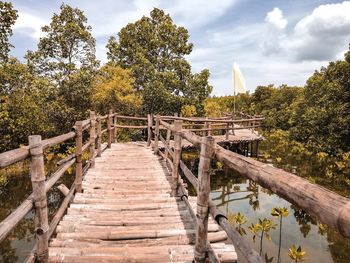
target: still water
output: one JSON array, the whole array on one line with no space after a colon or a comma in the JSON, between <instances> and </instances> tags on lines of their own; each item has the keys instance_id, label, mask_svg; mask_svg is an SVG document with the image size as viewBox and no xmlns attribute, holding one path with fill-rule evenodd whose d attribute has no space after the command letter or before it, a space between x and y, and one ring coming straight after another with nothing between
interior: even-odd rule
<instances>
[{"instance_id":1,"label":"still water","mask_svg":"<svg viewBox=\"0 0 350 263\"><path fill-rule=\"evenodd\" d=\"M0 222L4 219L28 197L32 190L31 181L30 181L28 165L27 163L21 163L23 164L15 165L6 171L4 169L1 174L2 181L0 187ZM34 236L33 212L29 212L20 222L5 240L0 243L0 262L8 263L17 262L23 262L31 251L35 243ZM69 187L73 181L73 175L69 171L65 173L52 189L48 193L49 220L50 220L59 207L64 196L59 191L56 186L62 183ZM46 172L49 173L56 169L54 164L48 164L46 167ZM12 174L16 172L16 176Z\"/></svg>"},{"instance_id":2,"label":"still water","mask_svg":"<svg viewBox=\"0 0 350 263\"><path fill-rule=\"evenodd\" d=\"M262 250L262 256L266 254L269 259L273 258L272 262L277 262L277 258L279 246L279 220L271 215L271 212L274 207L285 207L289 210L289 215L283 218L282 224L281 247L281 262L294 262L288 255L288 250L292 245L301 246L306 253L305 259L301 262L334 263L350 263L350 239L346 239L336 232L328 228L324 225L319 224L304 211L251 181L243 178L231 170L221 166L213 160L212 164L213 170L211 177L211 197L218 207L227 214L227 217L234 226L234 216L238 213L245 215L247 222L242 225L246 233L245 237L258 252L260 251L260 240L257 236L254 243L253 238L253 233L247 228L252 224L258 223L259 219L263 220L264 218L271 219L277 224L276 229L270 231L271 241L263 237ZM186 163L196 175L199 161L195 152L182 153ZM239 254L239 262L246 262Z\"/></svg>"},{"instance_id":3,"label":"still water","mask_svg":"<svg viewBox=\"0 0 350 263\"><path fill-rule=\"evenodd\" d=\"M263 238L262 249L262 254L269 258L273 258L272 262L277 262L277 256L279 245L279 220L270 215L273 207L286 207L289 211L289 215L283 219L282 228L281 251L281 262L293 262L288 255L288 249L294 244L306 251L306 256L303 262L336 263L350 263L350 240L343 237L325 226L317 224L308 214L254 183L239 176L232 171L213 162L213 173L211 177L212 188L211 197L220 208L227 213L228 219L234 224L233 217L239 212L245 215L247 222L242 226L246 233L245 237L258 252L260 248L260 241L258 237L253 242L253 236L248 228L252 223L256 224L259 219L267 218L274 220L278 227L270 232L271 240ZM4 241L0 243L0 262L22 262L33 247L34 243L32 213L29 213ZM26 164L20 173L14 176L9 174L2 178L6 180L0 183L0 221L10 214L31 192L31 185ZM58 208L62 199L61 193L54 186L48 197L49 213L51 217ZM183 159L196 175L198 163L197 153L193 152L184 152ZM71 185L74 176L67 172L57 184L64 183L68 186ZM245 262L241 256L239 262Z\"/></svg>"}]
</instances>

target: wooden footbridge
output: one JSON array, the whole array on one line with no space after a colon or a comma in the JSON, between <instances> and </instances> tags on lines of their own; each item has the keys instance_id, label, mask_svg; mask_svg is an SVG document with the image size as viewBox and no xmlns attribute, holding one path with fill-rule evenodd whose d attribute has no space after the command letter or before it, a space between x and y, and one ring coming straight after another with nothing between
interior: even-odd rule
<instances>
[{"instance_id":1,"label":"wooden footbridge","mask_svg":"<svg viewBox=\"0 0 350 263\"><path fill-rule=\"evenodd\" d=\"M96 117L92 111L90 119L76 122L73 131L53 138L42 140L39 135L29 136L29 145L0 154L0 167L4 167L30 157L30 172L33 189L33 193L0 224L0 243L29 211L35 209L35 228L36 244L25 262L211 262L237 262L237 251L250 262L265 262L259 255L228 221L224 213L219 210L210 198L210 160L215 159L246 177L265 187L303 209L323 223L335 229L345 236L350 238L350 200L309 182L294 175L223 148L220 144L224 143L251 143L250 148L244 148L253 156L258 147L252 143L262 139L254 129L258 127L262 118L251 116L239 119L232 115L222 118L185 118L166 116L131 117L114 114L110 111L108 115ZM48 217L47 198L46 194L73 164L75 167L75 180L70 189L63 185L57 186L65 196L60 207L49 223ZM58 170L47 178L44 171L44 155L50 147L66 142L75 139L75 153L66 157L58 162ZM200 159L197 177L192 173L181 160L181 148L189 144L199 149ZM147 141L120 143L116 142L117 134L122 129L147 129ZM197 197L188 196L186 185L181 175L196 189ZM84 152L90 152L87 160L82 158ZM147 122L147 125L135 125L136 122Z\"/></svg>"}]
</instances>

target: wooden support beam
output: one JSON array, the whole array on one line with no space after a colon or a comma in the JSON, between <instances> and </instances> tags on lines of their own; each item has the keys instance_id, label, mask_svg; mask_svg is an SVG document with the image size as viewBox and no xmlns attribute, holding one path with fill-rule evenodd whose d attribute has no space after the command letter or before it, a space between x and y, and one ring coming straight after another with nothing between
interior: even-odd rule
<instances>
[{"instance_id":1,"label":"wooden support beam","mask_svg":"<svg viewBox=\"0 0 350 263\"><path fill-rule=\"evenodd\" d=\"M169 129L167 129L166 141L165 150L165 159L167 159L169 154L170 142L171 134L171 130Z\"/></svg>"},{"instance_id":2,"label":"wooden support beam","mask_svg":"<svg viewBox=\"0 0 350 263\"><path fill-rule=\"evenodd\" d=\"M110 148L111 148L112 140L112 116L113 112L112 114L112 109L110 109L108 115L107 120L107 124L108 138L107 147Z\"/></svg>"},{"instance_id":3,"label":"wooden support beam","mask_svg":"<svg viewBox=\"0 0 350 263\"><path fill-rule=\"evenodd\" d=\"M117 131L118 133L117 127L118 129L117 124L117 122L118 118L116 114L114 117L114 131L113 136L114 134L113 143L117 142Z\"/></svg>"},{"instance_id":4,"label":"wooden support beam","mask_svg":"<svg viewBox=\"0 0 350 263\"><path fill-rule=\"evenodd\" d=\"M75 124L76 134L76 149L75 153L76 159L75 178L75 180L77 188L77 192L82 192L82 123L81 121L77 121Z\"/></svg>"},{"instance_id":5,"label":"wooden support beam","mask_svg":"<svg viewBox=\"0 0 350 263\"><path fill-rule=\"evenodd\" d=\"M159 149L158 147L159 139L159 130L160 120L160 116L158 115L156 115L156 122L155 131L154 146L154 153L157 154Z\"/></svg>"},{"instance_id":6,"label":"wooden support beam","mask_svg":"<svg viewBox=\"0 0 350 263\"><path fill-rule=\"evenodd\" d=\"M207 245L208 224L209 206L210 182L210 171L211 159L213 158L215 151L215 147L214 149L215 142L214 138L210 137L203 137L201 145L200 158L198 170L198 182L199 180L197 199L197 226L196 231L195 256L195 261L200 263L204 263L206 259Z\"/></svg>"},{"instance_id":7,"label":"wooden support beam","mask_svg":"<svg viewBox=\"0 0 350 263\"><path fill-rule=\"evenodd\" d=\"M96 128L97 132L96 137L97 135L97 141L96 139L97 143L96 147L97 149L97 157L101 157L102 150L101 149L102 142L101 125L101 120L98 116L96 122Z\"/></svg>"},{"instance_id":8,"label":"wooden support beam","mask_svg":"<svg viewBox=\"0 0 350 263\"><path fill-rule=\"evenodd\" d=\"M148 135L147 142L147 146L150 146L151 145L152 135L152 134L153 118L151 114L148 114L147 117L148 122L147 123L148 128L147 129L148 132L147 137Z\"/></svg>"},{"instance_id":9,"label":"wooden support beam","mask_svg":"<svg viewBox=\"0 0 350 263\"><path fill-rule=\"evenodd\" d=\"M43 150L42 143L40 135L29 136L29 148L31 157L30 172L31 179L33 191L33 195L35 211L35 216L34 220L35 226L36 248L36 258L37 262L48 262L48 232L49 228L48 221L48 217L47 198L45 188L45 176L44 165Z\"/></svg>"},{"instance_id":10,"label":"wooden support beam","mask_svg":"<svg viewBox=\"0 0 350 263\"><path fill-rule=\"evenodd\" d=\"M96 137L95 133L96 117L95 113L94 111L90 111L90 147L89 160L92 168L93 167L95 166L95 141Z\"/></svg>"},{"instance_id":11,"label":"wooden support beam","mask_svg":"<svg viewBox=\"0 0 350 263\"><path fill-rule=\"evenodd\" d=\"M173 182L172 183L172 194L173 196L177 196L178 188L179 168L180 161L181 157L181 147L182 149L181 140L182 120L175 120L174 125L175 130L174 139L174 154L173 165L174 165L172 173Z\"/></svg>"}]
</instances>

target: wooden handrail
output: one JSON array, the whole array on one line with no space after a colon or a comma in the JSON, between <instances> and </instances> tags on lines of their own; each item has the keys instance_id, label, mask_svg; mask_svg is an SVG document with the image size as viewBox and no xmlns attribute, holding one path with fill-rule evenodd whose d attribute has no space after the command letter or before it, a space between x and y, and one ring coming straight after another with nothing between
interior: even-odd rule
<instances>
[{"instance_id":1,"label":"wooden handrail","mask_svg":"<svg viewBox=\"0 0 350 263\"><path fill-rule=\"evenodd\" d=\"M240 174L256 182L263 187L268 189L290 202L305 210L320 221L336 230L346 237L350 237L350 200L333 192L293 174L269 165L227 150L216 144L215 147L215 158L228 167L236 171ZM196 147L200 147L200 137L191 132L186 130L181 130L181 137L192 143ZM175 130L172 126L161 121L162 126Z\"/></svg>"},{"instance_id":2,"label":"wooden handrail","mask_svg":"<svg viewBox=\"0 0 350 263\"><path fill-rule=\"evenodd\" d=\"M147 121L147 117L142 117L132 116L116 115L114 115L118 118L122 119L126 119L139 120Z\"/></svg>"},{"instance_id":3,"label":"wooden handrail","mask_svg":"<svg viewBox=\"0 0 350 263\"><path fill-rule=\"evenodd\" d=\"M265 119L263 118L258 118L240 119L233 120L231 119L214 119L210 118L206 119L202 118L189 118L181 117L165 116L161 116L161 119L165 121L168 120L180 120L190 122L202 122L221 123L239 123L255 121L262 121Z\"/></svg>"},{"instance_id":4,"label":"wooden handrail","mask_svg":"<svg viewBox=\"0 0 350 263\"><path fill-rule=\"evenodd\" d=\"M29 157L29 148L28 146L24 146L24 147L4 152L0 154L0 168L3 168L10 165L20 161L22 161ZM48 139L46 139L42 141L42 145L43 149L46 149L56 145L64 142L75 137L75 132L73 131L68 133L61 135Z\"/></svg>"},{"instance_id":5,"label":"wooden handrail","mask_svg":"<svg viewBox=\"0 0 350 263\"><path fill-rule=\"evenodd\" d=\"M24 217L33 207L33 194L32 194L26 199L8 216L2 221L0 223L0 242L4 240L4 239L9 233ZM45 184L45 188L46 192L52 188L52 187L64 173L75 161L75 159L74 159L72 160L71 160L59 167L57 171L46 180Z\"/></svg>"},{"instance_id":6,"label":"wooden handrail","mask_svg":"<svg viewBox=\"0 0 350 263\"><path fill-rule=\"evenodd\" d=\"M217 144L213 148L215 154L215 158L226 166L257 183L263 187L270 190L281 197L303 209L323 223L338 231L345 237L350 237L350 200L318 185L312 183L300 177L269 165L227 150ZM219 216L216 220L228 234L232 238L239 241L238 243L234 242L235 246L244 254L244 250L251 249L247 245L237 231L235 231L224 217ZM180 135L181 138L185 139L191 143L197 148L201 148L201 137L188 130L177 131L174 126L161 119L160 124L167 129ZM198 191L198 182L195 176L188 176L191 172L180 159L179 165L184 174L195 187ZM250 254L251 258L248 262L262 262L256 254ZM214 217L216 207L212 202L210 210ZM195 129L201 131L213 130L211 129ZM160 138L165 146L164 138ZM254 127L243 127L246 128L253 128L257 125L251 125ZM180 118L171 118L177 120ZM251 118L249 121L255 120ZM245 255L249 256L249 253Z\"/></svg>"},{"instance_id":7,"label":"wooden handrail","mask_svg":"<svg viewBox=\"0 0 350 263\"><path fill-rule=\"evenodd\" d=\"M224 215L215 205L210 198L208 204L208 209L211 215L228 235L237 249L239 249L247 260L252 263L260 263L264 262L262 258L258 254L243 237L239 234L237 230L233 228ZM196 239L196 253L195 251L196 262L202 262L205 258L202 250L206 248L210 258L215 263L215 253L210 248L210 244L204 241L203 234L207 231L203 229L203 225L201 219L199 223L197 218L205 218L205 211L201 213L197 211L197 215L202 214L202 216L194 216L194 220L197 230ZM187 167L182 160L179 160L179 168L181 169L188 180L194 187L198 194L199 190L198 180ZM170 163L170 167L173 175L173 179L179 187L178 190L181 196L187 196L183 187L181 179L174 177L175 167L176 167L165 154L160 151L158 153L168 162ZM183 133L178 131L178 124L172 125L160 120L161 125L168 128L168 131L175 130L180 137L184 138ZM201 144L201 138L206 138L197 136L188 131L184 134L193 139L192 142L196 143L199 147ZM199 169L199 173L208 172L209 159L207 159L205 166ZM159 138L163 143L166 150L171 149L169 145L160 134ZM181 154L175 151L174 154L174 159ZM211 146L211 153L215 152L215 147ZM188 205L190 212L194 213L191 207ZM202 160L205 153L201 154L201 158L200 163ZM208 187L208 183L206 187L202 185L202 189ZM200 239L202 242L200 246L198 242ZM197 205L197 209L202 206ZM183 198L185 202L188 199ZM207 145L207 141L203 142ZM202 229L199 233L198 229ZM206 245L203 246L203 241ZM207 154L211 155L210 152Z\"/></svg>"},{"instance_id":8,"label":"wooden handrail","mask_svg":"<svg viewBox=\"0 0 350 263\"><path fill-rule=\"evenodd\" d=\"M225 130L236 130L258 128L262 126L260 125L251 125L251 126L229 127L223 127L209 128L193 129L188 129L186 130L196 132L203 131L208 131Z\"/></svg>"},{"instance_id":9,"label":"wooden handrail","mask_svg":"<svg viewBox=\"0 0 350 263\"><path fill-rule=\"evenodd\" d=\"M2 168L27 158L31 156L31 177L33 188L33 193L26 199L8 216L0 222L0 242L3 241L10 232L25 216L34 206L36 209L36 214L38 218L35 220L37 237L37 242L35 245L35 249L29 258L35 259L39 262L46 262L48 254L48 239L52 234L68 205L71 201L75 191L80 189L81 181L81 176L86 172L88 168L94 165L94 159L97 152L95 149L95 124L96 118L94 112L91 112L90 119L78 122L73 126L72 131L43 141L40 136L29 136L30 145L20 148L8 151L0 154L0 168ZM76 179L67 195L50 224L48 226L47 203L46 194L66 171L70 167L77 161L75 160L79 160L76 167ZM56 172L51 175L51 177L45 180L43 158L43 150L64 142L72 138L76 138L76 153L67 156L56 164L59 166ZM81 154L90 148L90 154L89 161L83 169L81 166ZM90 140L82 146L82 132L90 127ZM114 123L110 123L110 136L113 136L112 131L115 131ZM105 116L98 117L99 125L101 120L105 119ZM109 120L116 114L109 114ZM100 153L104 150L100 148ZM101 136L101 131L98 135ZM113 143L113 137L111 137Z\"/></svg>"}]
</instances>

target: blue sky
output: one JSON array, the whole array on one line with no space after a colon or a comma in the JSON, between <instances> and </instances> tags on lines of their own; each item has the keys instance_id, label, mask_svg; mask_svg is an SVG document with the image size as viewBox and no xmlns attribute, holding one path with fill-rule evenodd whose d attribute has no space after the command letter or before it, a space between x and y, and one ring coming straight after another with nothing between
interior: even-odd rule
<instances>
[{"instance_id":1,"label":"blue sky","mask_svg":"<svg viewBox=\"0 0 350 263\"><path fill-rule=\"evenodd\" d=\"M275 84L304 85L307 79L315 70L327 65L329 61L343 58L350 42L350 1L298 0L219 0L213 1L191 0L84 0L71 0L64 3L80 8L84 11L93 30L93 34L97 41L96 51L99 60L106 63L106 51L105 46L109 37L118 33L121 28L130 22L134 22L144 15L148 15L153 7L161 8L170 14L176 24L186 27L191 35L190 40L194 45L193 51L188 57L194 72L198 72L205 67L211 71L210 83L214 86L213 95L229 95L233 93L232 74L233 61L237 61L246 80L248 90L253 91L259 85ZM58 11L62 1L46 0L17 0L12 2L14 6L19 12L19 17L14 27L14 34L11 41L15 47L12 51L12 55L22 58L27 50L35 50L39 38L42 34L39 28L49 23L53 13Z\"/></svg>"}]
</instances>

